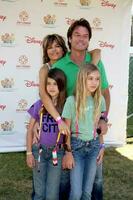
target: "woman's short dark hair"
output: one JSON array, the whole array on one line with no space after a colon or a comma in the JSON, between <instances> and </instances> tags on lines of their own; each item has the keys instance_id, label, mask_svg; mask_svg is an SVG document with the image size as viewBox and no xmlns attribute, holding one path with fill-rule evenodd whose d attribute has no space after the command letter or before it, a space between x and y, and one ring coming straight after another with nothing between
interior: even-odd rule
<instances>
[{"instance_id":1,"label":"woman's short dark hair","mask_svg":"<svg viewBox=\"0 0 133 200\"><path fill-rule=\"evenodd\" d=\"M70 44L69 40L72 36L73 32L75 29L76 28L79 26L85 27L88 31L89 35L89 40L90 40L92 36L92 32L91 27L89 23L86 19L82 18L78 20L73 21L75 22L73 23L72 23L67 32L67 35L68 45L71 50L71 42Z\"/></svg>"},{"instance_id":2,"label":"woman's short dark hair","mask_svg":"<svg viewBox=\"0 0 133 200\"><path fill-rule=\"evenodd\" d=\"M56 41L58 45L62 48L63 52L63 57L67 52L67 48L65 42L65 41L62 36L61 36L57 34L50 34L46 36L43 40L43 62L44 64L50 61L49 57L48 56L47 51L48 47L52 45L54 41Z\"/></svg>"}]
</instances>

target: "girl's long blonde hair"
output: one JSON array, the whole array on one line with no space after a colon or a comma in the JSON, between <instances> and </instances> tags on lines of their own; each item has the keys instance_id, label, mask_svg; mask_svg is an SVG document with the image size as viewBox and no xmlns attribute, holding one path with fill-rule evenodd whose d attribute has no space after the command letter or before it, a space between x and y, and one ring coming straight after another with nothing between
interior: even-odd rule
<instances>
[{"instance_id":1,"label":"girl's long blonde hair","mask_svg":"<svg viewBox=\"0 0 133 200\"><path fill-rule=\"evenodd\" d=\"M90 74L95 71L97 71L99 72L98 68L94 65L92 64L86 63L82 65L78 74L77 80L75 93L76 107L76 115L77 119L81 118L84 119L85 115L85 109L87 105L86 106L87 100L87 95L86 82L89 74ZM101 97L101 83L100 83L95 92L91 94L94 100L94 122L96 123L98 121L100 113Z\"/></svg>"}]
</instances>

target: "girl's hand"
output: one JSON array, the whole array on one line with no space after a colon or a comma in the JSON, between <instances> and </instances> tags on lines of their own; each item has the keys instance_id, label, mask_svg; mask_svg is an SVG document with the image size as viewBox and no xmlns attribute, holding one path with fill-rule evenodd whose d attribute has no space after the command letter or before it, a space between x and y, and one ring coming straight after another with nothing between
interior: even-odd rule
<instances>
[{"instance_id":1,"label":"girl's hand","mask_svg":"<svg viewBox=\"0 0 133 200\"><path fill-rule=\"evenodd\" d=\"M104 153L105 149L103 148L101 148L97 157L97 164L100 165L103 161Z\"/></svg>"},{"instance_id":2,"label":"girl's hand","mask_svg":"<svg viewBox=\"0 0 133 200\"><path fill-rule=\"evenodd\" d=\"M70 131L68 127L64 121L62 119L61 121L58 125L59 130L62 134L67 135L71 134L70 133Z\"/></svg>"},{"instance_id":3,"label":"girl's hand","mask_svg":"<svg viewBox=\"0 0 133 200\"><path fill-rule=\"evenodd\" d=\"M27 155L26 160L27 165L29 168L33 168L35 165L35 160L33 155L31 154L32 155Z\"/></svg>"},{"instance_id":4,"label":"girl's hand","mask_svg":"<svg viewBox=\"0 0 133 200\"><path fill-rule=\"evenodd\" d=\"M38 143L39 139L39 128L40 130L39 124L40 123L36 122L33 129L34 135L33 140L33 144L36 143Z\"/></svg>"},{"instance_id":5,"label":"girl's hand","mask_svg":"<svg viewBox=\"0 0 133 200\"><path fill-rule=\"evenodd\" d=\"M74 159L72 153L70 152L66 152L62 160L62 168L65 169L72 169L75 165Z\"/></svg>"}]
</instances>

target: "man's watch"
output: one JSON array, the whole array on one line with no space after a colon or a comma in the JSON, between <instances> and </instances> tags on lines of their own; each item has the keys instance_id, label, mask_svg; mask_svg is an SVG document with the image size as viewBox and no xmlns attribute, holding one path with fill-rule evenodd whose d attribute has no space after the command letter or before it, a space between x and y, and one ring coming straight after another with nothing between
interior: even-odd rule
<instances>
[{"instance_id":1,"label":"man's watch","mask_svg":"<svg viewBox=\"0 0 133 200\"><path fill-rule=\"evenodd\" d=\"M108 118L104 116L102 116L101 115L100 120L104 120L107 124L108 121Z\"/></svg>"}]
</instances>

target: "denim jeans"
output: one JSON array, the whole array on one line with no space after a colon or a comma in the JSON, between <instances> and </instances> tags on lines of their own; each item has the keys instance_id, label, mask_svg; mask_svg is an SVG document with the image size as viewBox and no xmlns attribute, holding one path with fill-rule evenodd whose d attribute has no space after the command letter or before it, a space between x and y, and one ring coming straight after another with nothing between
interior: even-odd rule
<instances>
[{"instance_id":1,"label":"denim jeans","mask_svg":"<svg viewBox=\"0 0 133 200\"><path fill-rule=\"evenodd\" d=\"M97 138L96 140L86 141L81 140L78 138L72 137L71 140L71 144L73 152L73 154L75 162L75 166L70 172L70 181L71 187L69 200L91 200L91 195L95 178L96 174L97 165L96 162L97 156L99 152L99 139Z\"/></svg>"},{"instance_id":2,"label":"denim jeans","mask_svg":"<svg viewBox=\"0 0 133 200\"><path fill-rule=\"evenodd\" d=\"M37 160L38 158L38 147L37 145L33 145L33 154L35 158L36 162L36 166L33 169L33 175L34 193L33 200L58 200L59 198L59 191L61 172L61 166L62 158L64 153L63 149L59 149L57 154L58 158L58 164L57 166L53 166L52 159L52 152L53 148L48 148L44 146L42 146L43 151L41 153L40 160L39 164Z\"/></svg>"},{"instance_id":3,"label":"denim jeans","mask_svg":"<svg viewBox=\"0 0 133 200\"><path fill-rule=\"evenodd\" d=\"M59 200L68 200L69 199L70 187L70 170L62 170L61 176L60 187Z\"/></svg>"},{"instance_id":4,"label":"denim jeans","mask_svg":"<svg viewBox=\"0 0 133 200\"><path fill-rule=\"evenodd\" d=\"M102 169L102 165L97 165L95 180L94 181L92 195L91 200L103 200L103 180ZM67 200L69 199L70 187L70 171L68 170L63 170L61 175L60 192L60 200Z\"/></svg>"},{"instance_id":5,"label":"denim jeans","mask_svg":"<svg viewBox=\"0 0 133 200\"><path fill-rule=\"evenodd\" d=\"M97 166L97 167L95 179L93 187L92 196L91 200L103 200L103 181L102 168L102 164L98 165Z\"/></svg>"}]
</instances>

